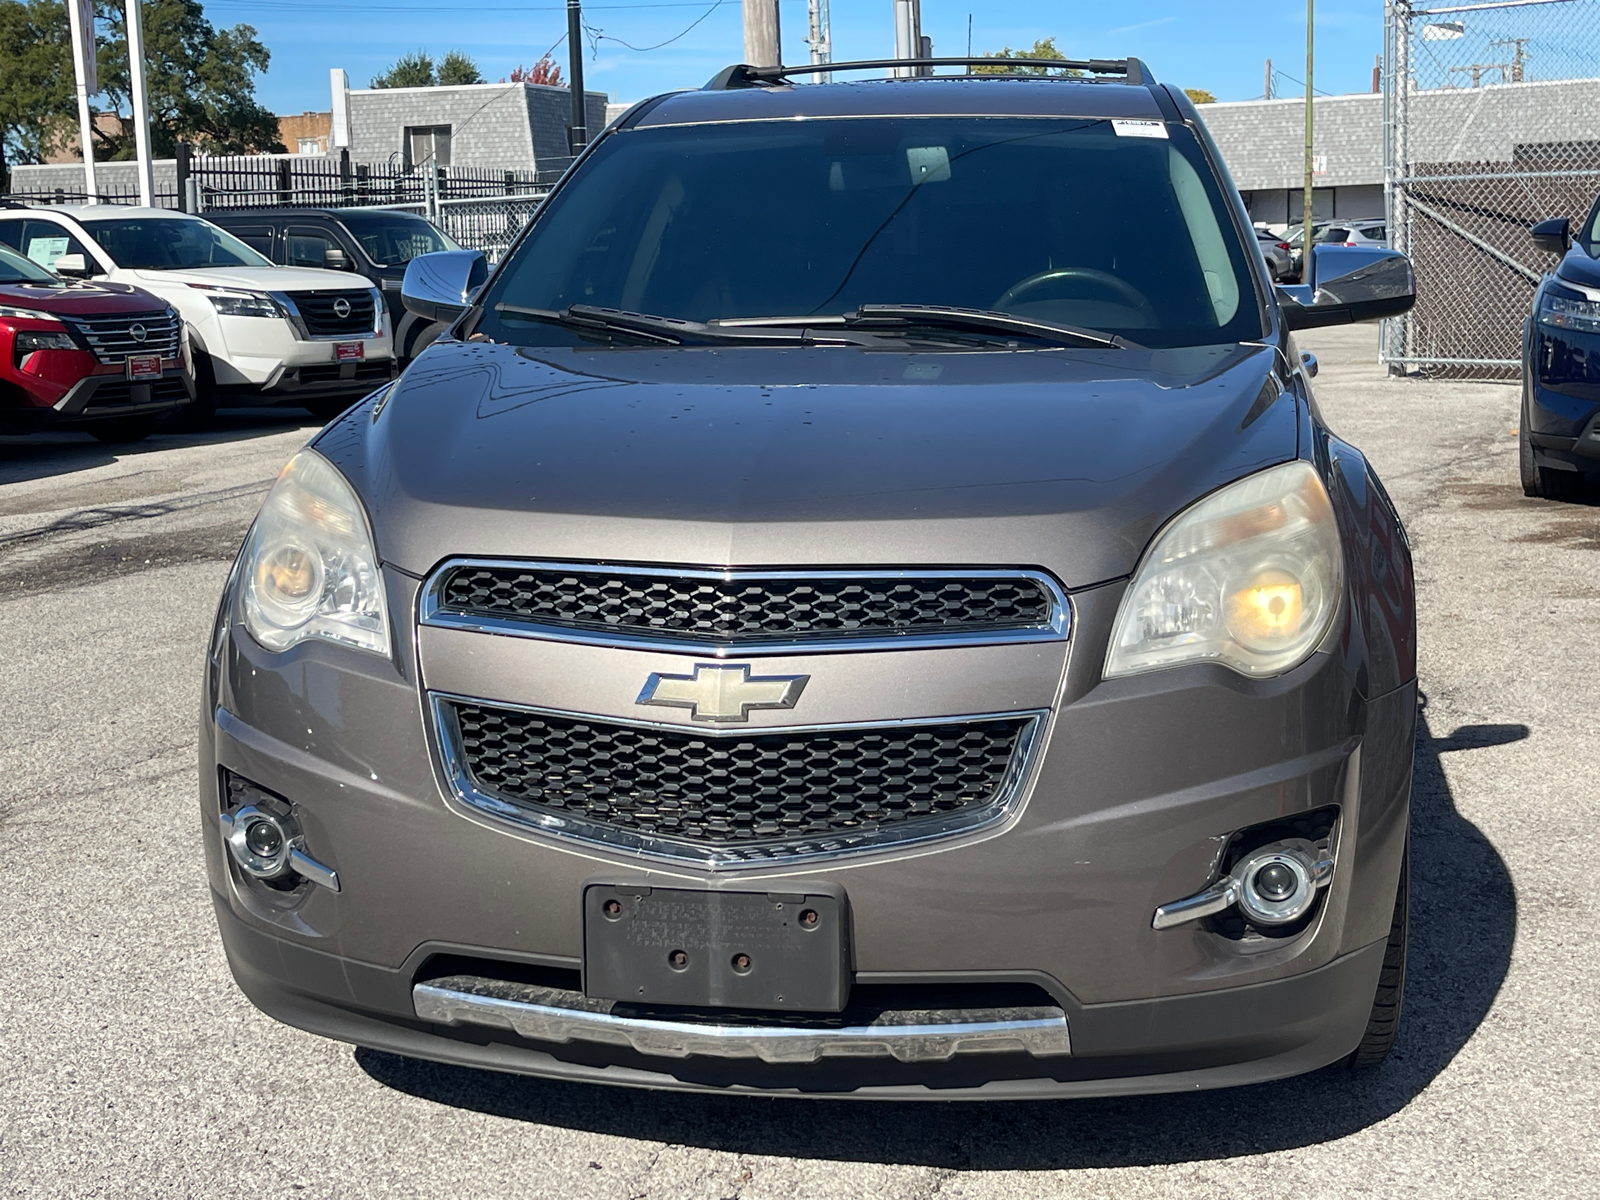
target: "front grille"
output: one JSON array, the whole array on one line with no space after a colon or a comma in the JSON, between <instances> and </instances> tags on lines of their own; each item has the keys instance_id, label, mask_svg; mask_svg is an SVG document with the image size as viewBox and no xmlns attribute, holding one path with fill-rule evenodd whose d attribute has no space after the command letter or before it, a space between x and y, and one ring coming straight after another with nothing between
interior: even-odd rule
<instances>
[{"instance_id":1,"label":"front grille","mask_svg":"<svg viewBox=\"0 0 1600 1200\"><path fill-rule=\"evenodd\" d=\"M446 567L433 587L438 612L625 639L663 640L694 645L827 642L931 636L939 639L1054 629L1059 615L1056 595L1040 577L1013 571L844 572L702 571L530 564L465 563Z\"/></svg>"},{"instance_id":2,"label":"front grille","mask_svg":"<svg viewBox=\"0 0 1600 1200\"><path fill-rule=\"evenodd\" d=\"M288 293L299 313L308 334L315 337L371 335L376 325L374 296L370 290L326 290ZM341 299L349 308L345 316L338 312Z\"/></svg>"},{"instance_id":3,"label":"front grille","mask_svg":"<svg viewBox=\"0 0 1600 1200\"><path fill-rule=\"evenodd\" d=\"M1002 812L1019 779L1037 719L1033 714L932 723L722 735L606 721L438 698L441 733L462 783L504 815L527 815L540 824L580 828L588 836L684 856L729 859L786 858L970 827Z\"/></svg>"},{"instance_id":4,"label":"front grille","mask_svg":"<svg viewBox=\"0 0 1600 1200\"><path fill-rule=\"evenodd\" d=\"M300 367L298 370L298 382L303 385L345 381L367 382L388 380L392 374L392 364L387 360L372 360L355 364L355 370L348 376L343 375L341 363Z\"/></svg>"},{"instance_id":5,"label":"front grille","mask_svg":"<svg viewBox=\"0 0 1600 1200\"><path fill-rule=\"evenodd\" d=\"M84 412L95 413L102 409L159 402L185 402L188 398L188 393L182 378L169 376L161 379L144 382L132 382L114 379L98 385L90 396Z\"/></svg>"},{"instance_id":6,"label":"front grille","mask_svg":"<svg viewBox=\"0 0 1600 1200\"><path fill-rule=\"evenodd\" d=\"M179 356L180 324L176 315L170 311L69 318L70 323L89 345L97 360L105 364L122 364L129 355L158 355L166 360ZM136 336L142 329L143 338Z\"/></svg>"}]
</instances>

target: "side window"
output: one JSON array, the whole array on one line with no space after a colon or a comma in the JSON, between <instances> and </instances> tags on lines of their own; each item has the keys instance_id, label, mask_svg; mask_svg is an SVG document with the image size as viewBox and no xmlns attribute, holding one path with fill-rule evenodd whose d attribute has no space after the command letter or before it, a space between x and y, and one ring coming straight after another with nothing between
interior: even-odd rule
<instances>
[{"instance_id":1,"label":"side window","mask_svg":"<svg viewBox=\"0 0 1600 1200\"><path fill-rule=\"evenodd\" d=\"M0 221L0 244L5 246L15 251L21 251L21 240L22 222L18 220Z\"/></svg>"},{"instance_id":2,"label":"side window","mask_svg":"<svg viewBox=\"0 0 1600 1200\"><path fill-rule=\"evenodd\" d=\"M230 233L264 256L276 262L282 263L281 255L275 254L275 238L273 226L267 225L261 226L247 226L227 227Z\"/></svg>"},{"instance_id":3,"label":"side window","mask_svg":"<svg viewBox=\"0 0 1600 1200\"><path fill-rule=\"evenodd\" d=\"M341 249L338 243L325 231L304 227L289 227L285 235L286 252L284 258L285 264L289 266L323 268L327 251Z\"/></svg>"},{"instance_id":4,"label":"side window","mask_svg":"<svg viewBox=\"0 0 1600 1200\"><path fill-rule=\"evenodd\" d=\"M25 256L46 269L53 268L55 261L63 255L78 254L83 256L91 274L102 274L94 256L74 237L64 228L52 222L30 220L22 223L21 243L18 248Z\"/></svg>"}]
</instances>

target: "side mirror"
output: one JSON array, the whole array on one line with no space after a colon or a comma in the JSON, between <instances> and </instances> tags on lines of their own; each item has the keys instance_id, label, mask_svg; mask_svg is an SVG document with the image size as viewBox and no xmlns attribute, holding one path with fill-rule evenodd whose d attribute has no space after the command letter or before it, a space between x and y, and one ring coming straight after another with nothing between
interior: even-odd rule
<instances>
[{"instance_id":1,"label":"side mirror","mask_svg":"<svg viewBox=\"0 0 1600 1200\"><path fill-rule=\"evenodd\" d=\"M1534 224L1529 231L1532 240L1536 248L1553 254L1564 255L1571 245L1570 221L1566 218L1552 218Z\"/></svg>"},{"instance_id":2,"label":"side mirror","mask_svg":"<svg viewBox=\"0 0 1600 1200\"><path fill-rule=\"evenodd\" d=\"M351 269L347 257L342 249L334 248L327 248L324 253L322 266L326 269L343 271Z\"/></svg>"},{"instance_id":3,"label":"side mirror","mask_svg":"<svg viewBox=\"0 0 1600 1200\"><path fill-rule=\"evenodd\" d=\"M429 320L451 322L467 309L489 274L487 260L481 252L472 250L437 251L415 257L407 265L401 287L402 301L407 310Z\"/></svg>"},{"instance_id":4,"label":"side mirror","mask_svg":"<svg viewBox=\"0 0 1600 1200\"><path fill-rule=\"evenodd\" d=\"M86 278L91 274L91 270L84 254L80 253L58 255L49 268L59 275L76 278Z\"/></svg>"},{"instance_id":5,"label":"side mirror","mask_svg":"<svg viewBox=\"0 0 1600 1200\"><path fill-rule=\"evenodd\" d=\"M1318 244L1312 246L1304 276L1306 282L1299 285L1279 285L1278 292L1286 324L1294 330L1367 321L1399 315L1411 309L1415 302L1415 280L1409 259L1399 252L1380 247L1352 247Z\"/></svg>"}]
</instances>

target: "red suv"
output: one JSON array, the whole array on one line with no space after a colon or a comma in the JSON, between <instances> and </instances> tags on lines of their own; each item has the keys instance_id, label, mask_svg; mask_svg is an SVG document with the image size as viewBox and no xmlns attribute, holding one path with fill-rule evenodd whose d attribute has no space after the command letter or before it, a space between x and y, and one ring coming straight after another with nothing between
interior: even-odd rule
<instances>
[{"instance_id":1,"label":"red suv","mask_svg":"<svg viewBox=\"0 0 1600 1200\"><path fill-rule=\"evenodd\" d=\"M194 390L183 324L173 309L148 293L128 285L71 281L51 273L27 258L0 245L0 433L24 433L48 427L76 427L104 441L134 441L151 433L160 417L193 399Z\"/></svg>"}]
</instances>

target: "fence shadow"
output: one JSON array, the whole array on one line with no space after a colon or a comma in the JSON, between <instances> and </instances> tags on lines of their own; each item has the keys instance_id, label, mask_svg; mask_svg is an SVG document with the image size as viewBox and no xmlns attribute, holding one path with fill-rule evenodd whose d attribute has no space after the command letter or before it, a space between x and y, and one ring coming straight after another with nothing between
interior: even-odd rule
<instances>
[{"instance_id":1,"label":"fence shadow","mask_svg":"<svg viewBox=\"0 0 1600 1200\"><path fill-rule=\"evenodd\" d=\"M1440 754L1500 745L1529 736L1526 725L1465 726L1440 739L1433 736L1424 713L1420 716L1413 797L1411 941L1404 1026L1391 1059L1374 1071L1352 1074L1339 1065L1296 1079L1230 1090L1163 1096L1047 1102L861 1105L827 1100L776 1100L643 1092L540 1080L425 1062L363 1049L353 1052L363 1071L383 1085L446 1105L539 1124L731 1152L853 1162L893 1163L965 1170L1032 1170L1168 1164L1277 1151L1342 1138L1392 1115L1425 1089L1459 1052L1485 1017L1507 973L1516 926L1515 892L1504 862L1482 833L1458 813L1441 768Z\"/></svg>"}]
</instances>

